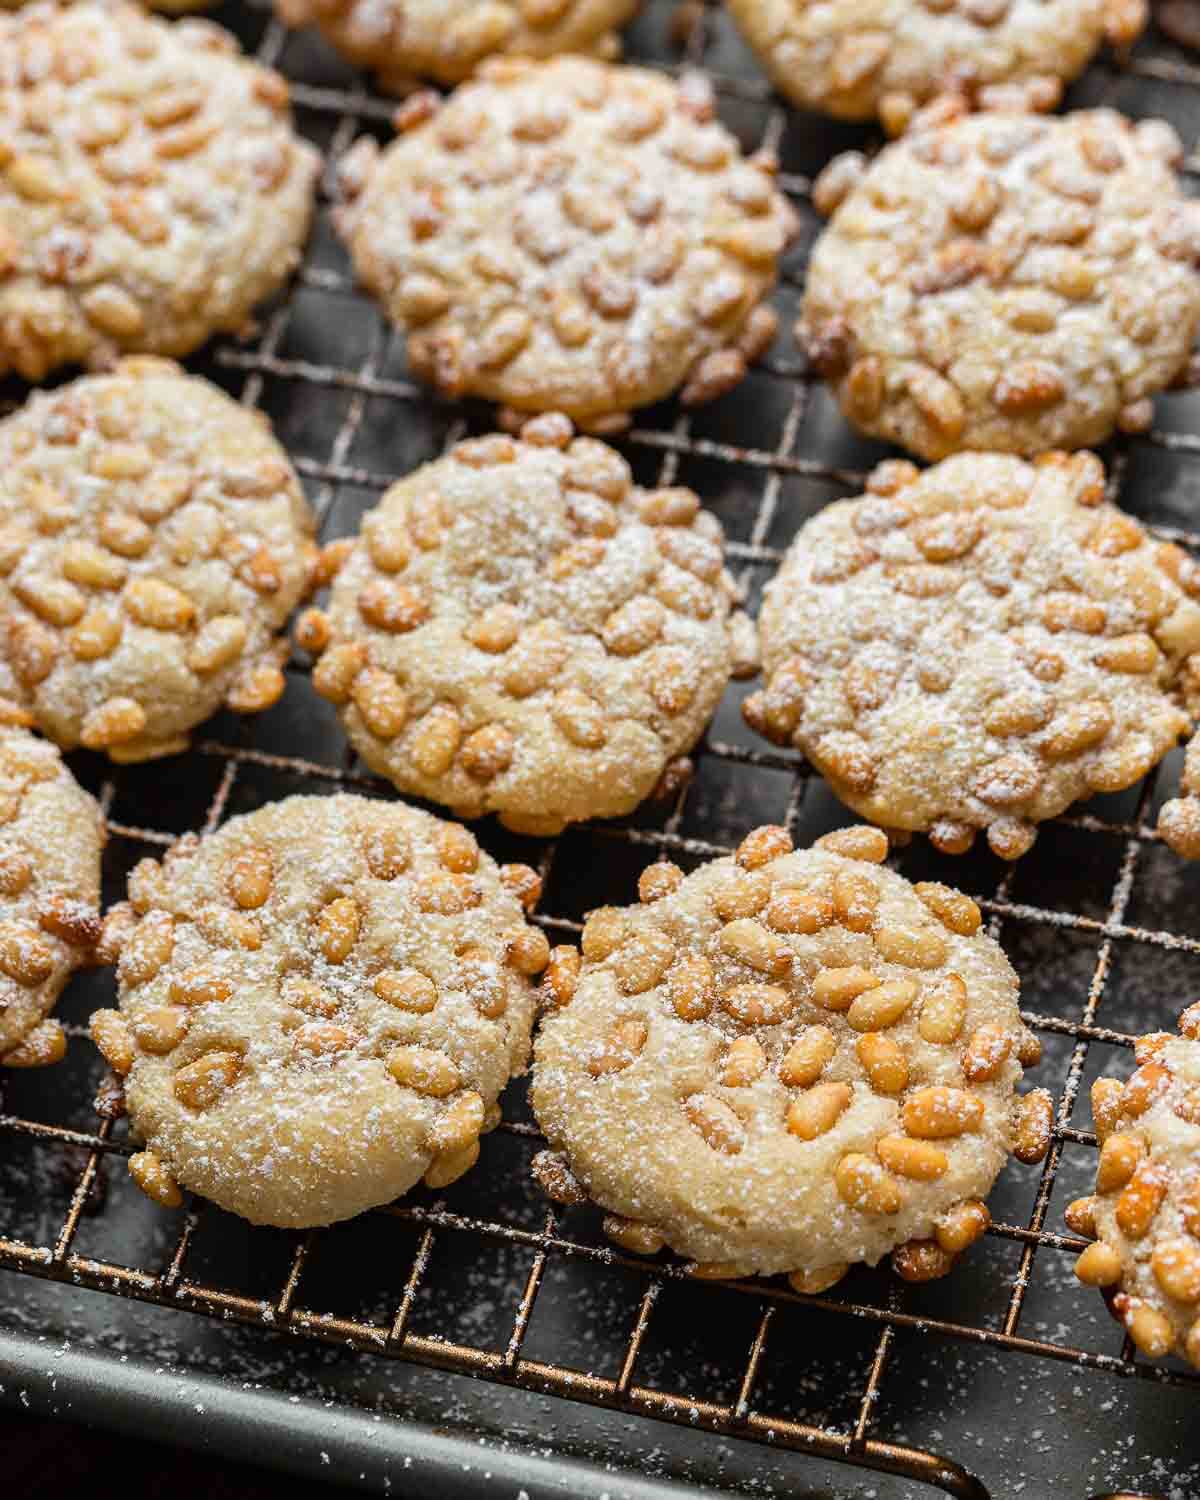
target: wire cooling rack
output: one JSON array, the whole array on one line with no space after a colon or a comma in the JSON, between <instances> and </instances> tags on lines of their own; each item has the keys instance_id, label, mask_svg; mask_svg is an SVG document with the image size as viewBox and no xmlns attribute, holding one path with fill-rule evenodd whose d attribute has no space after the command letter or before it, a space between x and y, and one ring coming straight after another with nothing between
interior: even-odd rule
<instances>
[{"instance_id":1,"label":"wire cooling rack","mask_svg":"<svg viewBox=\"0 0 1200 1500\"><path fill-rule=\"evenodd\" d=\"M1171 1024L1200 981L1200 874L1177 863L1151 831L1155 809L1176 781L1176 762L1135 790L1095 801L1045 827L1032 854L1010 869L983 852L948 861L917 840L895 858L906 875L944 878L973 892L1023 977L1026 1021L1042 1036L1046 1057L1032 1077L1056 1097L1054 1144L1041 1168L1010 1166L995 1193L993 1230L944 1283L912 1288L861 1267L828 1296L798 1297L781 1282L695 1283L671 1260L638 1261L606 1244L592 1209L550 1210L529 1184L528 1164L540 1138L517 1086L475 1172L440 1196L421 1190L350 1225L299 1235L250 1228L195 1200L173 1215L150 1208L126 1183L127 1127L92 1107L103 1066L83 1037L87 1014L111 997L111 976L83 976L63 1001L72 1050L58 1070L9 1077L0 1110L0 1395L28 1400L46 1345L79 1332L61 1310L82 1289L127 1299L87 1322L92 1344L126 1351L120 1363L62 1365L67 1395L99 1419L151 1429L402 1493L431 1493L406 1475L436 1371L483 1378L490 1386L442 1407L436 1473L471 1472L481 1494L518 1471L534 1493L581 1494L593 1478L614 1494L666 1495L681 1476L719 1489L774 1494L995 1497L1142 1488L1187 1498L1200 1491L1192 1371L1143 1361L1069 1270L1083 1242L1062 1231L1061 1207L1090 1184L1096 1141L1087 1124L1087 1084L1125 1056L1135 1034ZM872 137L789 111L773 97L719 9L694 5L685 41L669 3L650 3L627 39L630 60L708 71L724 118L746 146L774 149L804 228L776 294L783 331L763 366L715 406L686 415L670 403L643 413L621 445L641 482L693 485L726 525L727 559L752 608L798 524L830 500L855 491L881 450L850 435L788 336L817 223L808 197L811 178L835 151ZM317 225L296 282L247 343L222 343L192 364L271 417L307 487L325 540L352 531L386 485L488 418L481 409L439 406L406 375L402 344L355 286L328 224L328 170ZM797 755L762 750L742 728L734 686L694 758L695 775L666 803L544 843L481 829L491 852L538 865L546 883L538 920L555 940L574 935L591 905L632 899L639 868L664 854L687 868L729 849L759 821L786 822L800 844L849 820ZM178 837L292 792L347 788L392 795L346 754L342 733L295 661L283 702L255 722L218 717L188 756L122 771L81 753L73 769L101 798L109 824L105 899L119 899L128 868ZM290 33L263 8L229 4L216 16L291 80L299 127L333 162L362 129L387 137L391 107L311 37ZM1200 500L1199 400L1176 394L1159 403L1159 428L1107 452L1113 495L1162 534L1200 552L1191 514ZM1200 125L1200 69L1155 32L1127 59L1102 59L1071 92L1070 102L1167 116L1191 146ZM232 1431L233 1368L273 1371L263 1387L278 1391L318 1344L337 1351L304 1392L336 1391L314 1414L257 1417L250 1441ZM342 1435L336 1419L364 1407L409 1421L377 1463ZM203 1356L226 1378L201 1385L215 1410L168 1420L164 1368L204 1370ZM208 1342L176 1309L251 1328L241 1342ZM560 1401L531 1408L522 1391L597 1407L604 1414L583 1434ZM503 1443L538 1437L515 1471ZM491 1470L462 1458L492 1442ZM135 1302L172 1310L151 1326ZM581 1455L609 1465L584 1478ZM57 1285L27 1297L30 1276Z\"/></svg>"}]
</instances>

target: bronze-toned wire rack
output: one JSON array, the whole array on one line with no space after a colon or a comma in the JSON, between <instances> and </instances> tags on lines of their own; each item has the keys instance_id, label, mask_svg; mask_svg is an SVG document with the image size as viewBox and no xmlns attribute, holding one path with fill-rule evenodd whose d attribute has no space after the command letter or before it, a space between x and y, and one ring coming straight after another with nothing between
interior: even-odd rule
<instances>
[{"instance_id":1,"label":"bronze-toned wire rack","mask_svg":"<svg viewBox=\"0 0 1200 1500\"><path fill-rule=\"evenodd\" d=\"M862 1267L826 1296L798 1297L782 1281L699 1284L667 1257L645 1262L610 1248L591 1209L549 1211L527 1176L539 1135L517 1085L474 1173L439 1196L422 1190L351 1225L300 1235L252 1229L197 1201L170 1215L145 1204L125 1180L126 1127L92 1108L103 1065L84 1038L85 1017L112 994L108 974L83 975L63 1000L72 1049L59 1069L8 1077L0 1107L0 1274L0 1314L0 1384L5 1398L145 1427L399 1494L449 1493L512 1494L512 1472L527 1474L529 1494L668 1495L680 1479L735 1493L905 1497L935 1489L972 1500L1139 1489L1191 1497L1200 1492L1194 1372L1141 1359L1069 1269L1083 1242L1062 1231L1062 1209L1095 1171L1086 1086L1101 1071L1124 1067L1134 1034L1169 1025L1200 986L1200 872L1183 867L1152 834L1154 808L1176 783L1175 762L1129 794L1098 799L1045 827L1031 855L1011 869L984 852L946 860L919 839L895 857L905 874L946 879L974 893L1023 978L1025 1015L1047 1052L1031 1079L1054 1092L1057 1128L1044 1166L1008 1169L993 1198L993 1230L945 1282L916 1288ZM654 0L627 36L630 61L704 67L743 146L774 149L804 228L777 293L782 332L764 365L715 406L684 415L673 403L642 413L621 445L641 482L691 484L726 525L728 562L755 612L760 591L804 517L855 488L883 449L853 438L789 337L816 223L808 195L812 175L838 150L874 137L797 114L775 99L719 9L705 6L684 44L670 38L673 4ZM351 531L389 482L489 420L484 410L441 407L406 376L402 341L352 283L323 202L302 270L250 342L221 344L190 364L271 416L307 487L326 539ZM575 934L589 906L632 899L639 868L664 852L687 868L731 848L758 821L786 822L800 843L850 820L797 755L759 749L740 721L735 685L694 757L695 776L666 803L544 843L480 829L491 852L538 865L546 883L538 919L554 939ZM105 899L116 900L136 859L278 796L343 786L394 795L347 756L338 725L294 661L283 702L257 721L213 720L187 757L119 771L83 753L71 761L108 816ZM391 107L312 37L290 33L258 5L228 4L215 16L291 80L299 127L334 161L363 128L387 137ZM1106 452L1114 497L1161 533L1200 553L1200 398L1178 393L1160 402L1156 430ZM1200 128L1200 67L1154 30L1128 59L1102 58L1070 93L1069 102L1166 116L1192 148ZM235 1432L236 1371L257 1369L263 1391L310 1406ZM170 1417L170 1381L194 1377L212 1410ZM375 1450L336 1425L360 1411L383 1420ZM199 1320L150 1316L139 1302L251 1328L202 1336ZM602 1409L591 1425L522 1392ZM38 1373L65 1338L58 1393ZM483 1378L449 1393L432 1370Z\"/></svg>"}]
</instances>

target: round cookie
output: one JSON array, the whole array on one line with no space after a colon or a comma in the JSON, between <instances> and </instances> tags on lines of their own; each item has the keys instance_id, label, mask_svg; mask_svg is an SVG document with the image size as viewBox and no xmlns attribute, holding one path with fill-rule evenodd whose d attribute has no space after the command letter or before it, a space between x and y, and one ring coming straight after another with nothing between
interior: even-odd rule
<instances>
[{"instance_id":1,"label":"round cookie","mask_svg":"<svg viewBox=\"0 0 1200 1500\"><path fill-rule=\"evenodd\" d=\"M1013 1088L1039 1048L1019 1019L1017 978L998 945L983 932L976 903L942 885L918 885L877 864L887 854L887 837L872 828L845 829L798 853L782 827L751 832L733 856L713 861L686 877L672 864L650 865L641 877L641 907L593 911L583 929L582 950L553 949L543 986L550 1011L537 1036L531 1102L551 1148L534 1169L553 1196L577 1199L583 1192L618 1217L606 1227L625 1247L652 1252L665 1243L713 1277L790 1272L799 1290L823 1290L859 1260L874 1264L889 1251L900 1274L917 1281L941 1275L990 1222L982 1200L1014 1147L1025 1160L1038 1160L1048 1143L1048 1098L1042 1090L1018 1102Z\"/></svg>"},{"instance_id":2,"label":"round cookie","mask_svg":"<svg viewBox=\"0 0 1200 1500\"><path fill-rule=\"evenodd\" d=\"M1145 0L839 0L818 4L808 0L729 0L729 10L777 88L796 105L853 121L879 115L892 133L903 131L915 108L956 82L979 88L1016 84L1052 87L1079 74L1105 38L1119 46L1130 45L1146 23Z\"/></svg>"},{"instance_id":3,"label":"round cookie","mask_svg":"<svg viewBox=\"0 0 1200 1500\"><path fill-rule=\"evenodd\" d=\"M1018 114L980 114L915 129L866 166L860 156L838 158L817 181L813 201L833 217L814 248L797 335L814 364L834 385L845 416L862 432L891 440L932 461L967 448L1026 453L1099 444L1117 427L1130 432L1150 426L1153 397L1185 368L1200 315L1200 208L1182 197L1174 169L1183 152L1174 131L1162 121L1132 122L1107 109L1050 118Z\"/></svg>"},{"instance_id":4,"label":"round cookie","mask_svg":"<svg viewBox=\"0 0 1200 1500\"><path fill-rule=\"evenodd\" d=\"M138 357L123 360L112 375L86 377L49 393L36 393L0 427L0 688L30 710L42 730L63 747L104 750L116 761L142 760L185 749L188 730L224 704L244 712L258 711L274 703L285 688L280 662L287 645L275 635L306 588L315 552L312 517L290 464L261 415L239 405L214 386L161 359Z\"/></svg>"},{"instance_id":5,"label":"round cookie","mask_svg":"<svg viewBox=\"0 0 1200 1500\"><path fill-rule=\"evenodd\" d=\"M37 382L62 363L107 364L120 350L185 355L218 331L242 331L254 307L284 281L296 263L308 229L318 162L316 153L292 134L287 111L287 85L279 75L243 58L232 35L206 21L163 22L133 4L82 2L66 6L36 4L0 18L0 108L5 121L0 148L0 367Z\"/></svg>"},{"instance_id":6,"label":"round cookie","mask_svg":"<svg viewBox=\"0 0 1200 1500\"><path fill-rule=\"evenodd\" d=\"M1056 815L1079 798L1129 787L1160 762L1190 725L1179 698L1190 695L1200 643L1200 569L1176 546L1154 542L1138 523L1104 500L1104 470L1094 454L1047 453L1035 464L1002 454L961 454L923 472L904 461L881 464L862 497L832 504L802 527L765 595L759 622L765 688L744 703L746 721L767 738L802 749L840 798L860 814L887 827L926 832L943 853L963 852L982 828L993 851L1008 860L1027 852L1039 822Z\"/></svg>"},{"instance_id":7,"label":"round cookie","mask_svg":"<svg viewBox=\"0 0 1200 1500\"><path fill-rule=\"evenodd\" d=\"M301 0L299 0L275 0L278 13L292 27L318 26L330 43L355 64L375 71L383 88L403 94L419 79L427 77L452 86L470 77L485 59L498 54L543 58L565 53L590 54L611 60L621 48L615 31L633 16L640 0Z\"/></svg>"},{"instance_id":8,"label":"round cookie","mask_svg":"<svg viewBox=\"0 0 1200 1500\"><path fill-rule=\"evenodd\" d=\"M341 795L289 798L236 818L202 839L187 835L159 862L145 859L129 876L129 901L107 917L102 951L117 962L120 1008L93 1015L92 1036L123 1082L131 1126L146 1148L130 1160L130 1171L146 1193L168 1207L179 1203L181 1185L254 1222L295 1228L328 1224L392 1200L421 1180L443 1187L474 1165L480 1132L498 1123L497 1096L527 1062L534 995L529 977L547 962L547 940L525 921L521 900L535 897L540 883L528 866L496 866L465 829L399 803Z\"/></svg>"},{"instance_id":9,"label":"round cookie","mask_svg":"<svg viewBox=\"0 0 1200 1500\"><path fill-rule=\"evenodd\" d=\"M12 704L0 699L0 1066L29 1067L60 1061L67 1043L60 1024L48 1018L71 973L87 960L99 933L100 855L106 833L98 804L76 783L54 746L30 734L21 724L23 715Z\"/></svg>"},{"instance_id":10,"label":"round cookie","mask_svg":"<svg viewBox=\"0 0 1200 1500\"><path fill-rule=\"evenodd\" d=\"M651 793L669 762L696 743L720 698L733 666L729 611L735 590L723 567L721 526L688 489L637 489L623 458L595 438L573 438L570 421L553 413L526 423L522 440L499 434L468 441L394 485L364 519L362 533L336 577L328 612L311 611L300 621L299 641L324 652L312 675L315 690L341 706L345 730L364 761L403 791L448 805L461 818L497 812L505 825L526 833L554 834L570 821L628 813Z\"/></svg>"},{"instance_id":11,"label":"round cookie","mask_svg":"<svg viewBox=\"0 0 1200 1500\"><path fill-rule=\"evenodd\" d=\"M763 157L744 160L734 138L716 121L709 87L691 76L678 83L649 71L570 58L544 62L494 60L443 103L431 94L416 95L398 114L401 136L382 152L366 137L346 156L341 176L346 203L337 217L360 279L409 335L411 368L445 396L480 395L521 411L561 411L598 432L626 425L630 409L660 400L682 385L684 402L709 399L735 384L774 334L775 316L761 303L774 285L777 262L792 230L793 214L773 185L774 163Z\"/></svg>"},{"instance_id":12,"label":"round cookie","mask_svg":"<svg viewBox=\"0 0 1200 1500\"><path fill-rule=\"evenodd\" d=\"M1142 1353L1154 1359L1173 1352L1200 1368L1200 1006L1193 1005L1180 1016L1179 1035L1156 1032L1136 1043L1137 1068L1126 1083L1103 1077L1092 1085L1092 1109L1100 1150L1095 1195L1074 1201L1065 1212L1069 1226L1094 1242L1077 1259L1076 1274L1082 1283L1103 1289L1111 1309Z\"/></svg>"}]
</instances>

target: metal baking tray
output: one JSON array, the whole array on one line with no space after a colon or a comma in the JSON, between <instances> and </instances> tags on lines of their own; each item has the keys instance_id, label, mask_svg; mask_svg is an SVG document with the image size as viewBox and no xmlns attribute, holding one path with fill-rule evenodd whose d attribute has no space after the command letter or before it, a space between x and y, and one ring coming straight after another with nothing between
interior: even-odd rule
<instances>
[{"instance_id":1,"label":"metal baking tray","mask_svg":"<svg viewBox=\"0 0 1200 1500\"><path fill-rule=\"evenodd\" d=\"M60 1006L73 1040L61 1067L4 1078L0 1115L0 1396L6 1402L390 1494L660 1499L684 1493L902 1500L940 1492L973 1500L1143 1492L1179 1500L1200 1495L1196 1376L1178 1364L1148 1365L1070 1270L1080 1243L1063 1231L1062 1206L1090 1186L1096 1160L1086 1090L1100 1070L1127 1068L1131 1036L1169 1024L1200 989L1200 869L1184 867L1153 836L1154 811L1178 781L1178 755L1142 787L1080 807L1043 829L1033 853L1009 869L984 852L951 861L917 840L896 859L907 876L945 878L975 894L1022 977L1025 1014L1046 1045L1037 1080L1057 1099L1056 1141L1043 1167L1009 1166L991 1199L996 1226L946 1281L918 1287L861 1267L824 1297L798 1298L781 1282L691 1283L668 1257L645 1263L613 1251L589 1208L550 1212L527 1174L538 1136L519 1084L505 1095L505 1125L485 1140L480 1168L442 1194L423 1191L350 1223L306 1235L252 1228L200 1201L163 1214L128 1182L126 1124L102 1120L91 1106L102 1065L83 1035L88 1014L113 998L109 973L78 977ZM721 116L747 147L772 146L804 226L777 293L782 332L764 366L714 406L686 414L670 403L642 413L621 445L641 481L693 485L720 518L751 609L798 525L828 501L852 492L883 449L853 437L789 337L816 220L808 200L810 177L840 148L877 143L871 130L832 125L781 106L719 8L707 7L684 55L671 39L672 0L657 0L628 32L627 56L658 66L702 65L716 82ZM190 363L269 415L298 467L328 538L352 531L389 482L489 420L484 409L439 405L408 379L400 340L352 283L323 202L302 270L250 341L220 343ZM665 849L686 868L731 846L759 821L786 821L801 843L849 819L796 754L764 751L742 727L734 685L695 756L695 777L673 802L541 843L481 828L492 853L541 866L547 883L539 919L554 938L574 933L588 907L632 898L639 869ZM124 770L82 753L71 764L107 810L106 900L118 900L130 865L178 836L291 793L348 787L393 796L347 755L341 730L296 661L282 702L258 720L213 719L189 755ZM257 5L229 4L213 14L292 81L299 128L333 159L364 127L386 138L391 107L312 36L290 33ZM1200 396L1181 393L1160 400L1154 432L1105 453L1121 503L1167 536L1200 549ZM1070 102L1166 116L1191 147L1200 124L1200 67L1153 30L1129 59L1102 58L1071 92Z\"/></svg>"}]
</instances>

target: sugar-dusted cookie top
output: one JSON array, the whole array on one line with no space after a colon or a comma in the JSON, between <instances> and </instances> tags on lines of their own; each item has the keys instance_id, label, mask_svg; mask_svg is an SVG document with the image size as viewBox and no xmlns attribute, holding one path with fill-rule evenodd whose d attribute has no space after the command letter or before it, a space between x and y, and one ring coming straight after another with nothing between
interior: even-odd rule
<instances>
[{"instance_id":1,"label":"sugar-dusted cookie top","mask_svg":"<svg viewBox=\"0 0 1200 1500\"><path fill-rule=\"evenodd\" d=\"M347 200L338 220L360 279L406 331L411 368L446 396L479 395L522 411L563 411L576 420L609 431L630 413L683 387L684 400L707 399L742 378L746 357L771 339L775 319L760 303L774 284L778 259L791 232L792 212L774 186L772 161L743 158L735 138L716 121L709 88L691 76L677 82L650 71L569 58L542 63L496 59L443 103L433 95L416 95L399 113L400 137L382 151L366 138L346 158L342 178Z\"/></svg>"},{"instance_id":2,"label":"sugar-dusted cookie top","mask_svg":"<svg viewBox=\"0 0 1200 1500\"><path fill-rule=\"evenodd\" d=\"M622 456L594 438L573 438L570 422L553 414L526 424L522 440L496 435L467 441L394 485L363 521L361 534L337 576L327 613L302 618L300 640L324 651L312 676L317 691L339 705L350 741L368 763L404 791L443 803L465 818L496 812L507 825L524 832L556 833L568 822L629 812L651 792L669 762L695 744L725 688L732 665L730 610L733 587L723 567L721 526L688 489L638 489Z\"/></svg>"},{"instance_id":3,"label":"sugar-dusted cookie top","mask_svg":"<svg viewBox=\"0 0 1200 1500\"><path fill-rule=\"evenodd\" d=\"M1099 444L1116 428L1141 431L1151 423L1151 397L1168 386L1187 361L1200 315L1200 208L1182 196L1175 170L1183 151L1173 129L1160 120L1133 122L1108 109L1051 117L991 112L917 127L865 166L860 158L838 158L817 181L814 200L833 217L814 248L797 335L816 366L834 385L846 417L865 433L887 438L932 461L957 450L990 449L1026 453Z\"/></svg>"},{"instance_id":4,"label":"sugar-dusted cookie top","mask_svg":"<svg viewBox=\"0 0 1200 1500\"><path fill-rule=\"evenodd\" d=\"M130 902L108 917L104 947L116 959L121 1010L96 1012L91 1031L109 1063L124 1079L130 1124L146 1148L129 1163L140 1186L164 1204L178 1203L180 1184L255 1222L297 1227L330 1223L389 1201L421 1180L444 1186L475 1163L480 1132L496 1124L496 1096L527 1061L534 996L529 977L546 964L547 941L525 921L521 901L536 891L537 877L525 866L497 867L465 829L399 803L342 795L289 798L228 822L212 835L182 839L161 863L146 860L130 874Z\"/></svg>"},{"instance_id":5,"label":"sugar-dusted cookie top","mask_svg":"<svg viewBox=\"0 0 1200 1500\"><path fill-rule=\"evenodd\" d=\"M1104 500L1104 470L1095 455L1050 453L1034 465L1002 454L960 454L920 473L904 461L880 465L863 496L830 505L802 527L766 593L759 621L765 688L743 706L750 724L772 740L801 748L851 808L886 827L925 831L944 852L962 852L982 829L996 854L1015 859L1032 845L1037 825L1083 796L1129 787L1160 761L1190 724L1183 702L1195 698L1194 653L1200 651L1200 573L1179 547L1154 541L1139 523Z\"/></svg>"},{"instance_id":6,"label":"sugar-dusted cookie top","mask_svg":"<svg viewBox=\"0 0 1200 1500\"><path fill-rule=\"evenodd\" d=\"M1039 1092L1018 1106L1013 1088L1039 1049L1019 1019L1016 976L998 945L982 931L976 903L942 885L917 885L880 866L888 841L877 829L849 828L797 853L783 828L751 832L735 853L684 876L674 865L649 865L641 880L642 906L595 910L584 925L581 950L554 949L544 986L549 1009L536 1041L532 1103L552 1152L537 1167L551 1193L575 1185L617 1218L609 1227L621 1243L651 1251L665 1243L711 1275L791 1272L801 1290L829 1286L855 1261L874 1263L893 1249L896 1269L915 1280L940 1275L989 1222L982 1201L1012 1148L1033 1160L1044 1145L1048 1099Z\"/></svg>"},{"instance_id":7,"label":"sugar-dusted cookie top","mask_svg":"<svg viewBox=\"0 0 1200 1500\"><path fill-rule=\"evenodd\" d=\"M159 358L124 359L111 375L88 377L30 399L0 425L0 685L30 710L40 727L61 746L104 750L116 761L140 760L184 749L188 730L225 704L252 712L274 703L284 689L277 633L305 589L315 549L310 512L290 463L262 416L236 403L216 387Z\"/></svg>"},{"instance_id":8,"label":"sugar-dusted cookie top","mask_svg":"<svg viewBox=\"0 0 1200 1500\"><path fill-rule=\"evenodd\" d=\"M282 283L294 266L307 233L318 164L316 152L292 134L286 83L278 74L242 57L232 35L205 20L165 22L122 0L83 0L71 5L35 4L0 18L0 342L0 367L36 381L61 364L106 364L122 350L185 355L217 331L242 330L253 308Z\"/></svg>"}]
</instances>

